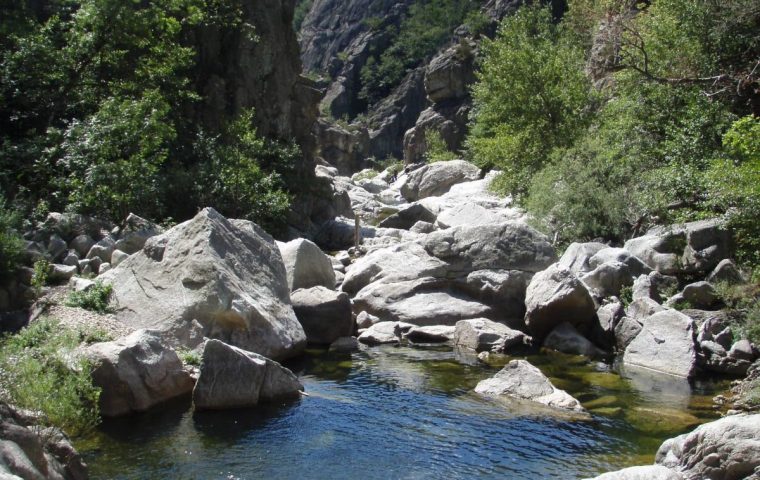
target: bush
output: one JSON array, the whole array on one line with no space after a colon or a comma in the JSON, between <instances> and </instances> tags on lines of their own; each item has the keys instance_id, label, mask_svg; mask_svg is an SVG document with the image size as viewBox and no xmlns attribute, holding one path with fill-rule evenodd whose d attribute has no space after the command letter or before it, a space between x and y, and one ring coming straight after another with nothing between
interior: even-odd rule
<instances>
[{"instance_id":1,"label":"bush","mask_svg":"<svg viewBox=\"0 0 760 480\"><path fill-rule=\"evenodd\" d=\"M62 326L55 320L43 318L31 324L19 333L0 340L0 396L5 401L23 408L41 412L43 424L59 427L71 435L81 435L95 427L100 421L98 406L100 390L92 385L90 365L87 360L74 356L73 351L80 343L81 333Z\"/></svg>"},{"instance_id":2,"label":"bush","mask_svg":"<svg viewBox=\"0 0 760 480\"><path fill-rule=\"evenodd\" d=\"M88 310L100 313L108 313L112 311L109 305L111 296L113 289L112 285L108 284L104 284L98 281L90 289L83 291L72 291L65 302L66 306L82 308Z\"/></svg>"},{"instance_id":3,"label":"bush","mask_svg":"<svg viewBox=\"0 0 760 480\"><path fill-rule=\"evenodd\" d=\"M5 200L0 192L0 281L9 278L15 271L21 258L23 250L23 243L17 229L20 222L19 215L13 210L6 208Z\"/></svg>"},{"instance_id":4,"label":"bush","mask_svg":"<svg viewBox=\"0 0 760 480\"><path fill-rule=\"evenodd\" d=\"M183 364L198 367L201 365L201 356L198 351L181 348L177 350L177 354L183 363Z\"/></svg>"},{"instance_id":5,"label":"bush","mask_svg":"<svg viewBox=\"0 0 760 480\"><path fill-rule=\"evenodd\" d=\"M719 283L716 287L719 296L728 309L730 314L735 338L747 338L756 345L760 345L760 270L755 270L751 276L750 282L746 284L734 285Z\"/></svg>"},{"instance_id":6,"label":"bush","mask_svg":"<svg viewBox=\"0 0 760 480\"><path fill-rule=\"evenodd\" d=\"M424 156L426 161L429 163L454 160L461 157L455 153L449 150L448 146L439 131L432 129L425 130L425 141L427 149Z\"/></svg>"},{"instance_id":7,"label":"bush","mask_svg":"<svg viewBox=\"0 0 760 480\"><path fill-rule=\"evenodd\" d=\"M570 146L588 125L591 118L592 88L583 71L584 61L583 52L565 39L560 28L553 23L550 9L540 7L525 7L503 21L494 40L482 43L483 58L477 81L473 88L473 123L467 143L473 161L481 167L495 168L504 172L498 184L503 193L521 195L525 193L533 175L546 164L555 148Z\"/></svg>"},{"instance_id":8,"label":"bush","mask_svg":"<svg viewBox=\"0 0 760 480\"><path fill-rule=\"evenodd\" d=\"M30 286L33 288L36 298L39 298L43 287L48 284L48 278L51 270L51 266L50 262L44 259L34 262L33 272Z\"/></svg>"}]
</instances>

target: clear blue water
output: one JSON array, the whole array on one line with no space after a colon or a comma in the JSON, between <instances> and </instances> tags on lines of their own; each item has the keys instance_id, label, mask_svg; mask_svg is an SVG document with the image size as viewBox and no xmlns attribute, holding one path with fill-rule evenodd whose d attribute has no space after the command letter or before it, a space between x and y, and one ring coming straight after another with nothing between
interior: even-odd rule
<instances>
[{"instance_id":1,"label":"clear blue water","mask_svg":"<svg viewBox=\"0 0 760 480\"><path fill-rule=\"evenodd\" d=\"M528 358L555 382L593 409L591 417L581 420L554 416L547 412L482 397L471 392L477 382L499 371L461 358L449 349L426 349L403 347L378 347L339 358L315 351L290 366L301 378L309 395L295 402L252 409L217 412L193 412L189 400L174 403L148 413L105 421L93 437L79 442L94 479L342 479L499 478L503 479L580 478L636 464L650 463L661 441L716 416L708 399L726 383L688 384L626 373L626 378L618 376L609 365L576 357L554 354Z\"/></svg>"}]
</instances>

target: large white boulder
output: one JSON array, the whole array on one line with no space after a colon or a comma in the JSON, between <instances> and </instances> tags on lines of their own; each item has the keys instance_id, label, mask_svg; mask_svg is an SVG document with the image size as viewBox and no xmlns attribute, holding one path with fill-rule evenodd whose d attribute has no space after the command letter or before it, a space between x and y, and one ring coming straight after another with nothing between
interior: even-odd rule
<instances>
[{"instance_id":1,"label":"large white boulder","mask_svg":"<svg viewBox=\"0 0 760 480\"><path fill-rule=\"evenodd\" d=\"M479 179L480 169L476 166L462 160L453 160L444 162L438 162L426 165L409 173L400 184L400 192L407 201L414 201L422 198L441 195L447 192L455 184Z\"/></svg>"},{"instance_id":2,"label":"large white boulder","mask_svg":"<svg viewBox=\"0 0 760 480\"><path fill-rule=\"evenodd\" d=\"M193 387L193 381L188 372L184 371L182 362L174 351L164 343L159 332L147 330L139 330L116 341L97 343L87 348L85 354L93 364L92 376L94 385L102 389L99 401L101 413L105 416L116 416L144 410L170 399L189 393Z\"/></svg>"},{"instance_id":3,"label":"large white boulder","mask_svg":"<svg viewBox=\"0 0 760 480\"><path fill-rule=\"evenodd\" d=\"M456 322L453 340L454 345L468 348L480 352L485 351L503 353L522 349L530 345L532 341L531 337L520 331L512 329L505 325L483 318L469 319Z\"/></svg>"},{"instance_id":4,"label":"large white boulder","mask_svg":"<svg viewBox=\"0 0 760 480\"><path fill-rule=\"evenodd\" d=\"M668 309L654 314L641 320L642 329L626 348L623 358L624 363L649 369L662 373L689 378L696 374L697 356L695 343L696 329L694 321L687 316L675 310Z\"/></svg>"},{"instance_id":5,"label":"large white boulder","mask_svg":"<svg viewBox=\"0 0 760 480\"><path fill-rule=\"evenodd\" d=\"M299 238L286 243L278 243L286 271L288 285L291 292L303 288L308 288L316 286L322 286L333 290L336 282L331 260L322 251L317 245L307 239Z\"/></svg>"},{"instance_id":6,"label":"large white boulder","mask_svg":"<svg viewBox=\"0 0 760 480\"><path fill-rule=\"evenodd\" d=\"M113 295L117 319L128 327L161 329L178 319L189 322L195 319L203 326L205 335L272 358L283 358L295 355L305 348L306 336L291 307L285 268L279 251L273 239L254 223L240 220L228 220L211 208L206 208L191 219L158 236L149 239L142 250L126 259L116 268L101 276L102 281L113 284Z\"/></svg>"}]
</instances>

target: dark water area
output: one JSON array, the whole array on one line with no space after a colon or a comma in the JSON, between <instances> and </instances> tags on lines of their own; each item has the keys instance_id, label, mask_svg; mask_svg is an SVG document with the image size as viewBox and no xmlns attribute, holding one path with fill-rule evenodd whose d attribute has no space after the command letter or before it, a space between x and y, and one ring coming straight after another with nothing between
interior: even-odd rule
<instances>
[{"instance_id":1,"label":"dark water area","mask_svg":"<svg viewBox=\"0 0 760 480\"><path fill-rule=\"evenodd\" d=\"M726 381L698 382L691 384L673 377L656 377L644 372L620 371L608 364L579 357L551 353L527 358L544 372L556 386L577 397L592 414L586 418L558 416L551 411L483 397L471 391L478 382L493 375L499 368L485 366L445 348L378 347L343 356L332 356L323 351L312 351L298 362L287 365L299 375L308 395L297 401L252 409L216 412L193 412L189 399L143 414L105 421L93 437L78 442L94 479L350 479L495 478L520 479L581 478L632 465L653 463L655 450L664 439L688 431L698 424L719 417L712 407L711 397L728 386Z\"/></svg>"}]
</instances>

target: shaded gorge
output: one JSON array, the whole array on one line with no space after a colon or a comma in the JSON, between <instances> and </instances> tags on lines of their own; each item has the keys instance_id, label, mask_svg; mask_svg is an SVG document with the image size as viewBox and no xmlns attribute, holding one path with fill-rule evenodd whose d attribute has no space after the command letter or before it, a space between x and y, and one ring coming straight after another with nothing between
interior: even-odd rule
<instances>
[{"instance_id":1,"label":"shaded gorge","mask_svg":"<svg viewBox=\"0 0 760 480\"><path fill-rule=\"evenodd\" d=\"M243 410L193 413L189 400L177 402L143 414L105 420L94 436L77 444L90 467L91 478L136 479L168 478L203 479L375 478L581 478L633 465L649 464L662 441L719 416L712 406L711 397L728 386L728 381L686 382L673 377L656 377L580 357L554 353L526 357L557 385L581 401L592 415L584 420L565 418L526 406L485 398L471 392L478 382L497 373L499 366L487 367L448 348L422 348L383 346L339 357L317 349L288 366L300 376L308 395L298 401Z\"/></svg>"}]
</instances>

